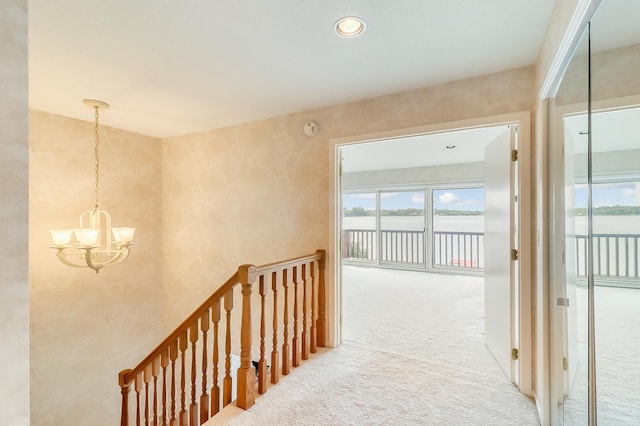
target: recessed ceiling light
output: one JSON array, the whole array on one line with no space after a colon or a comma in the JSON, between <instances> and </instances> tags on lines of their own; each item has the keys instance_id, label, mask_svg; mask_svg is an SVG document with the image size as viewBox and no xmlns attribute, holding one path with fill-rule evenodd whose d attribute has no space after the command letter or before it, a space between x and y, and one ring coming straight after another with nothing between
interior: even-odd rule
<instances>
[{"instance_id":1,"label":"recessed ceiling light","mask_svg":"<svg viewBox=\"0 0 640 426\"><path fill-rule=\"evenodd\" d=\"M346 37L354 37L359 35L364 32L366 26L365 22L361 18L353 16L345 17L338 20L335 25L335 29L337 33L341 36Z\"/></svg>"},{"instance_id":2,"label":"recessed ceiling light","mask_svg":"<svg viewBox=\"0 0 640 426\"><path fill-rule=\"evenodd\" d=\"M448 149L454 149L456 146L452 144L448 145L445 147Z\"/></svg>"}]
</instances>

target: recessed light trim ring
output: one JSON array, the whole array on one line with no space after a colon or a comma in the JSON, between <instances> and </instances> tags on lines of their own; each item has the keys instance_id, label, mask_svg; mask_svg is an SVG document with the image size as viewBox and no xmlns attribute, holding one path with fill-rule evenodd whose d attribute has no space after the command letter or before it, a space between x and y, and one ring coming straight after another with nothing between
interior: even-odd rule
<instances>
[{"instance_id":1,"label":"recessed light trim ring","mask_svg":"<svg viewBox=\"0 0 640 426\"><path fill-rule=\"evenodd\" d=\"M355 16L347 16L342 18L341 18L335 23L334 27L336 32L341 36L347 38L358 36L364 32L366 28L366 24L363 19Z\"/></svg>"}]
</instances>

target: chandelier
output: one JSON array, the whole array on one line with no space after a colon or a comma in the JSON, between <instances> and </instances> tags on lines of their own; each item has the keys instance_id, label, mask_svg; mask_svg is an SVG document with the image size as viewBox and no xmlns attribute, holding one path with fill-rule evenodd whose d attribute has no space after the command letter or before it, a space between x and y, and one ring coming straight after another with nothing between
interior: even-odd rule
<instances>
[{"instance_id":1,"label":"chandelier","mask_svg":"<svg viewBox=\"0 0 640 426\"><path fill-rule=\"evenodd\" d=\"M106 211L99 209L99 170L100 166L99 157L99 109L107 109L110 105L101 101L86 99L82 102L94 109L95 113L95 204L93 209L86 211L80 215L80 226L76 229L60 229L50 230L53 243L51 247L57 250L57 257L63 264L73 267L83 268L87 267L99 272L104 266L122 262L129 256L130 249L136 228L126 227L112 228L110 215Z\"/></svg>"}]
</instances>

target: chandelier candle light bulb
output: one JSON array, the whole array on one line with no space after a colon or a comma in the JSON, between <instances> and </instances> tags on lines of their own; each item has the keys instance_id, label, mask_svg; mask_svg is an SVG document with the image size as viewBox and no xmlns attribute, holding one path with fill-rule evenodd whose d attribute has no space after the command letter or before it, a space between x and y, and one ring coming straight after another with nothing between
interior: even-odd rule
<instances>
[{"instance_id":1,"label":"chandelier candle light bulb","mask_svg":"<svg viewBox=\"0 0 640 426\"><path fill-rule=\"evenodd\" d=\"M67 266L82 268L89 267L97 272L106 265L123 262L129 255L129 248L132 244L136 228L128 227L111 228L111 222L110 215L99 207L99 125L98 121L100 108L106 109L110 106L104 102L86 99L83 103L95 109L95 207L91 210L83 212L80 217L80 227L76 229L60 229L50 230L53 243L52 248L56 249L58 259Z\"/></svg>"}]
</instances>

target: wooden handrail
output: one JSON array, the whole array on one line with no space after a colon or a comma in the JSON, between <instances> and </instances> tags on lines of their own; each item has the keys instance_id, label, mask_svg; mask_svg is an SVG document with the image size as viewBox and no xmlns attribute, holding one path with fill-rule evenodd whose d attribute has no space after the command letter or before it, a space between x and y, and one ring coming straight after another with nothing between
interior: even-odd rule
<instances>
[{"instance_id":1,"label":"wooden handrail","mask_svg":"<svg viewBox=\"0 0 640 426\"><path fill-rule=\"evenodd\" d=\"M276 262L256 267L256 272L257 276L279 270L292 267L304 263L314 261L318 261L324 257L325 250L319 250L316 253L304 256L293 258L279 262Z\"/></svg>"},{"instance_id":2,"label":"wooden handrail","mask_svg":"<svg viewBox=\"0 0 640 426\"><path fill-rule=\"evenodd\" d=\"M164 349L183 334L195 320L202 316L203 312L209 308L216 300L221 298L238 283L238 273L236 272L204 302L165 339L145 358L124 377L124 382L129 383L134 380L135 376L144 371L145 367L154 359L162 353Z\"/></svg>"},{"instance_id":3,"label":"wooden handrail","mask_svg":"<svg viewBox=\"0 0 640 426\"><path fill-rule=\"evenodd\" d=\"M136 422L140 422L141 411L145 411L143 422L157 424L161 414L162 423L177 424L175 405L179 395L179 425L197 426L219 411L219 397L222 396L223 406L232 400L229 371L230 355L231 311L233 307L233 290L240 283L241 291L240 363L235 381L237 385L236 406L246 409L253 405L256 397L256 373L252 359L252 306L253 284L260 278L260 313L258 319L261 329L260 336L261 360L258 364L258 375L260 384L260 394L266 392L265 327L265 281L271 275L273 295L273 313L277 312L277 292L276 274L281 274L285 296L290 283L294 285L293 324L294 330L291 351L287 334L287 317L283 318L284 324L282 363L283 374L287 374L291 359L294 367L298 366L301 350L303 359L307 359L307 351L315 352L315 346L325 346L325 291L324 272L326 251L317 249L316 253L259 266L241 265L235 273L215 291L165 339L134 368L121 371L118 378L122 399L121 425L128 426L130 411L128 398L130 387L134 384ZM225 373L223 395L220 395L218 384L218 324L220 320L221 301L224 301L226 334L225 339ZM213 325L212 344L211 397L207 393L207 334L210 320ZM300 278L303 286L303 300L302 341L298 334L298 311ZM273 349L277 355L277 316L274 315ZM185 358L190 352L190 382L186 384ZM278 372L273 370L279 368L272 355L272 383L277 383ZM202 391L198 399L197 373L200 369L202 376ZM306 311L308 305L311 310L310 327L307 331ZM202 354L202 364L197 366L196 350ZM160 378L162 395L158 396L158 382ZM176 375L180 378L179 389L176 389ZM310 282L311 292L306 291L308 277ZM168 385L167 372L171 379L171 389ZM143 410L139 409L142 400L144 404ZM190 405L185 401L190 396Z\"/></svg>"}]
</instances>

